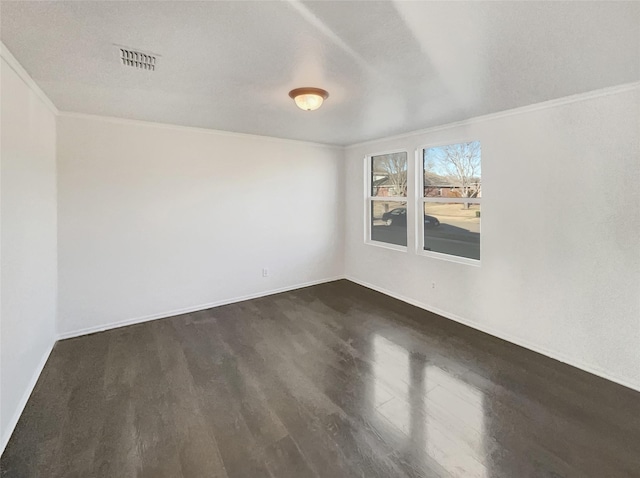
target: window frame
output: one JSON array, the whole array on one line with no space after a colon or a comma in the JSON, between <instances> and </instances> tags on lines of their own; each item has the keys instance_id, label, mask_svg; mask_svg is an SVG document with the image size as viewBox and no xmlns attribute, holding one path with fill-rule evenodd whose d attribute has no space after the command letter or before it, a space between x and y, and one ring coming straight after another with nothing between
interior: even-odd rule
<instances>
[{"instance_id":1,"label":"window frame","mask_svg":"<svg viewBox=\"0 0 640 478\"><path fill-rule=\"evenodd\" d=\"M477 139L471 139L453 140L428 144L420 146L416 149L416 165L417 175L415 200L416 212L414 219L416 222L416 254L420 256L480 267L481 263L482 255L482 218L480 221L480 259L476 259L433 251L423 249L425 245L424 209L426 203L459 203L464 202L480 205L482 212L482 198L450 198L440 197L426 198L424 195L424 158L425 150L445 146L463 143L479 142L481 149L481 163L482 161L482 140Z\"/></svg>"},{"instance_id":2,"label":"window frame","mask_svg":"<svg viewBox=\"0 0 640 478\"><path fill-rule=\"evenodd\" d=\"M410 218L409 209L410 202L407 189L407 196L403 197L397 196L380 197L372 195L372 181L373 177L372 164L373 157L386 155L403 153L406 155L407 167L407 186L411 180L409 171L410 167L409 157L410 155L408 149L398 149L379 152L366 155L364 159L365 164L364 187L364 205L365 209L364 220L364 240L365 244L392 250L403 252L408 252L409 229L408 224ZM403 246L395 244L378 241L372 239L372 206L374 201L405 203L407 210L407 246Z\"/></svg>"}]
</instances>

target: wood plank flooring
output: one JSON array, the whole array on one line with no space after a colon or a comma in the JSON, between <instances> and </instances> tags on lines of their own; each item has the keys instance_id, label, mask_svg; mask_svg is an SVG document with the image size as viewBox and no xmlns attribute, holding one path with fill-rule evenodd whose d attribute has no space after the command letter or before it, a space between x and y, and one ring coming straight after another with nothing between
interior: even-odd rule
<instances>
[{"instance_id":1,"label":"wood plank flooring","mask_svg":"<svg viewBox=\"0 0 640 478\"><path fill-rule=\"evenodd\" d=\"M251 478L268 477L482 477L640 477L640 394L589 374L346 281L337 282L58 342L0 461L1 477L118 477L172 478L189 477Z\"/></svg>"}]
</instances>

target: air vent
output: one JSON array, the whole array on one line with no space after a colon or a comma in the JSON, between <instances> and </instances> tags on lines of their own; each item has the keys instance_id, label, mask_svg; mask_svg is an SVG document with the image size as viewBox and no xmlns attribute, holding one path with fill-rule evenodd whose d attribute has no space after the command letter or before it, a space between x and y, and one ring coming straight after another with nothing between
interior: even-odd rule
<instances>
[{"instance_id":1,"label":"air vent","mask_svg":"<svg viewBox=\"0 0 640 478\"><path fill-rule=\"evenodd\" d=\"M156 64L156 55L141 52L120 47L120 58L123 65L129 66L143 70L154 71Z\"/></svg>"}]
</instances>

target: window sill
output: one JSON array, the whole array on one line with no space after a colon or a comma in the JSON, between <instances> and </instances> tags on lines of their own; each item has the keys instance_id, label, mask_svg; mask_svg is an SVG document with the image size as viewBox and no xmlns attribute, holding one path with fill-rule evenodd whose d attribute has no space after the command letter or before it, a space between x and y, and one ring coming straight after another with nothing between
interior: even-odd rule
<instances>
[{"instance_id":1,"label":"window sill","mask_svg":"<svg viewBox=\"0 0 640 478\"><path fill-rule=\"evenodd\" d=\"M464 257L430 251L423 250L419 250L415 253L420 256L456 263L479 267L481 266L481 261L479 260Z\"/></svg>"},{"instance_id":2,"label":"window sill","mask_svg":"<svg viewBox=\"0 0 640 478\"><path fill-rule=\"evenodd\" d=\"M408 250L407 246L402 246L394 244L386 243L378 241L369 240L365 240L365 244L381 248L388 249L396 251L405 252L409 251Z\"/></svg>"}]
</instances>

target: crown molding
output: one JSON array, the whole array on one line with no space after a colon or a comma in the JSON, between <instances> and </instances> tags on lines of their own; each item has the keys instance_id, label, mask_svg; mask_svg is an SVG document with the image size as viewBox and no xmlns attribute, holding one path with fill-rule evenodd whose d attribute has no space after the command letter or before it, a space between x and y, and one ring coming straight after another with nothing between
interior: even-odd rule
<instances>
[{"instance_id":1,"label":"crown molding","mask_svg":"<svg viewBox=\"0 0 640 478\"><path fill-rule=\"evenodd\" d=\"M345 150L366 146L374 145L383 141L389 141L407 138L418 135L424 135L457 127L466 126L474 124L508 117L557 107L574 103L607 96L634 90L640 88L640 81L637 81L568 96L563 97L529 105L471 118L446 124L385 137L352 144L345 146Z\"/></svg>"},{"instance_id":2,"label":"crown molding","mask_svg":"<svg viewBox=\"0 0 640 478\"><path fill-rule=\"evenodd\" d=\"M0 55L24 82L44 103L54 115L69 117L102 120L114 123L150 126L174 130L203 132L211 134L234 137L258 139L276 142L312 146L334 150L349 150L360 147L374 145L381 142L407 138L418 135L424 135L457 127L465 126L555 107L621 93L640 88L640 81L623 84L568 96L520 107L427 128L351 144L344 146L245 133L163 123L65 111L60 111L42 90L9 50L4 43L0 41Z\"/></svg>"},{"instance_id":3,"label":"crown molding","mask_svg":"<svg viewBox=\"0 0 640 478\"><path fill-rule=\"evenodd\" d=\"M59 110L55 105L36 83L26 70L22 66L4 44L3 42L0 42L0 56L6 63L22 80L43 102L54 115L59 115Z\"/></svg>"},{"instance_id":4,"label":"crown molding","mask_svg":"<svg viewBox=\"0 0 640 478\"><path fill-rule=\"evenodd\" d=\"M57 114L62 117L103 121L118 124L123 124L153 127L171 130L190 132L197 132L215 135L267 141L316 147L326 149L342 151L344 149L342 146L315 142L259 135L198 127L177 125L173 124L123 118L66 111L61 111Z\"/></svg>"}]
</instances>

